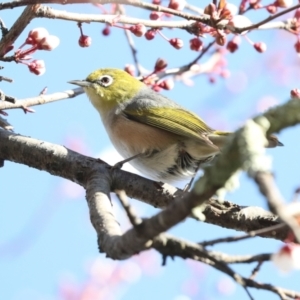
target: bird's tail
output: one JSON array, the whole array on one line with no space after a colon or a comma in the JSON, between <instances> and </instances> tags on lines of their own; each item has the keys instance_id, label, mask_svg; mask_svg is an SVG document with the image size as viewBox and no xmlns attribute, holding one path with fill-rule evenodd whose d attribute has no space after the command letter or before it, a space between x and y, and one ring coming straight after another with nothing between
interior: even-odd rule
<instances>
[{"instance_id":1,"label":"bird's tail","mask_svg":"<svg viewBox=\"0 0 300 300\"><path fill-rule=\"evenodd\" d=\"M215 145L220 148L222 148L232 133L230 132L214 131L214 132L208 135L209 140ZM283 146L283 143L280 142L276 136L272 135L271 135L267 137L268 143L267 148L273 148L279 146Z\"/></svg>"}]
</instances>

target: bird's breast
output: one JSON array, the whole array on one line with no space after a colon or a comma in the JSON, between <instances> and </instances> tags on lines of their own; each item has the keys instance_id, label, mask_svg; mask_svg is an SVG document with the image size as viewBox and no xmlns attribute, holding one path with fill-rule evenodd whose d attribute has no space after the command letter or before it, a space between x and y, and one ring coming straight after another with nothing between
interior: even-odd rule
<instances>
[{"instance_id":1,"label":"bird's breast","mask_svg":"<svg viewBox=\"0 0 300 300\"><path fill-rule=\"evenodd\" d=\"M177 135L142 123L127 119L124 115L120 114L110 114L112 115L101 116L103 123L110 138L113 144L118 151L124 158L128 158L137 154L146 154L150 152L157 151L161 151L167 148L172 144L176 144L179 138Z\"/></svg>"}]
</instances>

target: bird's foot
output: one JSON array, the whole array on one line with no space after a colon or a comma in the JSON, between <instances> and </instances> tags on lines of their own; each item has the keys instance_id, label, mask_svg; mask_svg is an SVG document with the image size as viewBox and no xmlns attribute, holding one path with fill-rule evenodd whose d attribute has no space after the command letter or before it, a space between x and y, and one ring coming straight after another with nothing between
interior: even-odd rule
<instances>
[{"instance_id":1,"label":"bird's foot","mask_svg":"<svg viewBox=\"0 0 300 300\"><path fill-rule=\"evenodd\" d=\"M117 163L113 166L112 165L112 169L121 169L125 163L126 163L136 158L141 156L143 154L139 154L135 155L131 157L121 161Z\"/></svg>"}]
</instances>

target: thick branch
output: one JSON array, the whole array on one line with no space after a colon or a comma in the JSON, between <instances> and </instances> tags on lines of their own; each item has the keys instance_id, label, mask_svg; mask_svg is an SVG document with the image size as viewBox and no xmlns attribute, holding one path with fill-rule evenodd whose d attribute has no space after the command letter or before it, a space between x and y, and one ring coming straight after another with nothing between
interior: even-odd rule
<instances>
[{"instance_id":1,"label":"thick branch","mask_svg":"<svg viewBox=\"0 0 300 300\"><path fill-rule=\"evenodd\" d=\"M99 160L79 154L62 146L56 145L2 130L0 130L0 157L4 159L27 165L37 169L46 171L53 175L62 177L84 186L86 181L87 175L97 164L101 164ZM228 228L247 232L279 224L276 217L260 208L254 207L242 207L232 203L225 201L221 203L211 198L207 203L203 212L206 218L205 222ZM182 191L167 184L162 185L158 183L124 171L114 170L111 174L112 178L111 187L112 190L125 190L128 196L138 199L155 207L164 208L172 202L177 197L182 197ZM281 229L261 235L261 236L283 240L286 238L287 233L286 229Z\"/></svg>"},{"instance_id":2,"label":"thick branch","mask_svg":"<svg viewBox=\"0 0 300 300\"><path fill-rule=\"evenodd\" d=\"M35 13L36 9L41 5L37 4L35 5L31 5L25 8L25 9L21 15L13 25L5 36L1 39L0 44L0 56L2 57L6 52L7 47L8 47L13 44L18 37L30 22L35 16Z\"/></svg>"}]
</instances>

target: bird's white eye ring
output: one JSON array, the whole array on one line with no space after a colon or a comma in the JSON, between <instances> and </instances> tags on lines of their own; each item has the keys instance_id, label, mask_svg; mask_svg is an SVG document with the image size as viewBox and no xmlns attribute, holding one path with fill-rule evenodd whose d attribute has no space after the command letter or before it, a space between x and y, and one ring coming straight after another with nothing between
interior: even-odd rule
<instances>
[{"instance_id":1,"label":"bird's white eye ring","mask_svg":"<svg viewBox=\"0 0 300 300\"><path fill-rule=\"evenodd\" d=\"M104 75L100 77L97 81L97 83L104 87L110 86L113 82L113 78L109 75Z\"/></svg>"}]
</instances>

